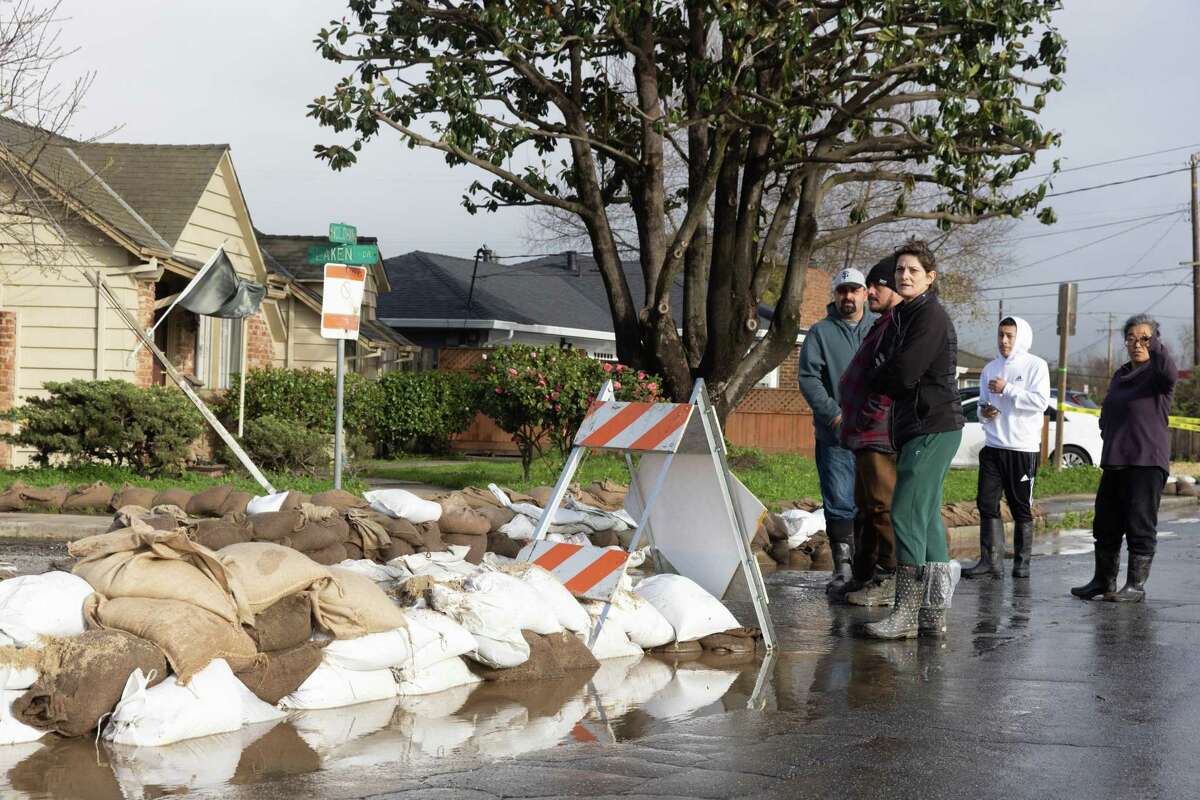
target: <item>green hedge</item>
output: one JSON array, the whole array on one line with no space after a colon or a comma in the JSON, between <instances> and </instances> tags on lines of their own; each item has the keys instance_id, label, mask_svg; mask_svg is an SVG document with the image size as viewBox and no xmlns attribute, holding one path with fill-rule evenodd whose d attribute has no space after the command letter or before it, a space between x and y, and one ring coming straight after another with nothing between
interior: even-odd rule
<instances>
[{"instance_id":1,"label":"green hedge","mask_svg":"<svg viewBox=\"0 0 1200 800\"><path fill-rule=\"evenodd\" d=\"M392 457L407 452L424 452L443 453L448 451L451 437L468 429L479 405L479 385L466 373L431 371L427 372L396 372L386 374L379 379L382 405L377 416L376 448L381 456Z\"/></svg>"}]
</instances>

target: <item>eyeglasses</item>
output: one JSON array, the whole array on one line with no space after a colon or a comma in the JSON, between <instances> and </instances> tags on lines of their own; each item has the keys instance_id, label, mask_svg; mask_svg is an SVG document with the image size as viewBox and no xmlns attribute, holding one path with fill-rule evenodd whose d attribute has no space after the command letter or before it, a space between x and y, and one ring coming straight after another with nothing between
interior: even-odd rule
<instances>
[{"instance_id":1,"label":"eyeglasses","mask_svg":"<svg viewBox=\"0 0 1200 800\"><path fill-rule=\"evenodd\" d=\"M1133 346L1140 345L1147 348L1151 341L1151 337L1147 336L1136 337L1132 336L1127 336L1125 341L1128 346Z\"/></svg>"}]
</instances>

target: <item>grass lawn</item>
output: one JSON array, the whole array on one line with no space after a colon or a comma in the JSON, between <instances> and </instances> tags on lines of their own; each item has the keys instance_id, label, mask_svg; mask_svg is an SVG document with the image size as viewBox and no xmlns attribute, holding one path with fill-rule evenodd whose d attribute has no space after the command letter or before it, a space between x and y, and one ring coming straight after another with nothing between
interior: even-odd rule
<instances>
[{"instance_id":1,"label":"grass lawn","mask_svg":"<svg viewBox=\"0 0 1200 800\"><path fill-rule=\"evenodd\" d=\"M6 489L14 483L21 482L34 487L46 487L64 484L73 487L101 481L114 488L119 488L126 483L160 489L178 487L197 492L214 485L231 483L239 489L258 495L263 494L261 487L250 477L237 473L216 477L207 473L187 472L181 475L145 478L127 469L96 464L75 467L29 468L0 471L0 490ZM311 494L333 488L332 478L316 478L267 474L268 478L277 489L289 489ZM343 479L344 488L353 491L363 491L367 486L360 479Z\"/></svg>"},{"instance_id":2,"label":"grass lawn","mask_svg":"<svg viewBox=\"0 0 1200 800\"><path fill-rule=\"evenodd\" d=\"M381 461L373 462L364 468L360 476L426 483L456 489L471 485L483 487L492 482L519 490L545 485L553 485L559 475L560 463L557 459L540 459L534 463L529 482L522 479L520 463L515 460L456 460L451 464L432 466L415 460ZM731 453L731 466L741 481L768 506L805 498L818 498L820 494L815 462L810 458L787 454L764 454L754 451L739 450ZM1034 486L1036 497L1094 493L1099 482L1100 470L1092 467L1060 471L1042 470ZM625 484L629 479L623 457L594 452L586 458L576 476L576 482L583 484L609 477ZM976 495L977 469L956 469L949 472L944 487L944 502L974 501Z\"/></svg>"}]
</instances>

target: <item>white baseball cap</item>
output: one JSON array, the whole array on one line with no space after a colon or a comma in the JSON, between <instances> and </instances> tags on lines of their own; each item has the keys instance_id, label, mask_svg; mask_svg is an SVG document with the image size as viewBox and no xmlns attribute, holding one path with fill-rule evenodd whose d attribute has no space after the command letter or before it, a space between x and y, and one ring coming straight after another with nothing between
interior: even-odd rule
<instances>
[{"instance_id":1,"label":"white baseball cap","mask_svg":"<svg viewBox=\"0 0 1200 800\"><path fill-rule=\"evenodd\" d=\"M835 275L833 285L835 289L844 285L853 285L865 287L866 283L863 273L856 269L848 268L840 271Z\"/></svg>"}]
</instances>

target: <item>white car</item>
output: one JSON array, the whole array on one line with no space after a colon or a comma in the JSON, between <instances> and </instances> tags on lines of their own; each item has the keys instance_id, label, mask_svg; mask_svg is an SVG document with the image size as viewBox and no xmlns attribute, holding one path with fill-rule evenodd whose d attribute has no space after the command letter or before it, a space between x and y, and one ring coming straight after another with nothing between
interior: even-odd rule
<instances>
[{"instance_id":1,"label":"white car","mask_svg":"<svg viewBox=\"0 0 1200 800\"><path fill-rule=\"evenodd\" d=\"M1065 467L1099 465L1103 445L1097 415L1079 412L1080 406L1069 402L1064 413L1066 421L1063 454L1063 463ZM960 390L960 396L965 422L962 433L962 440L952 462L952 467L978 467L979 452L985 444L984 433L978 415L978 389ZM1053 450L1057 433L1057 394L1052 392L1051 404L1046 413L1050 417L1049 430L1049 446Z\"/></svg>"}]
</instances>

